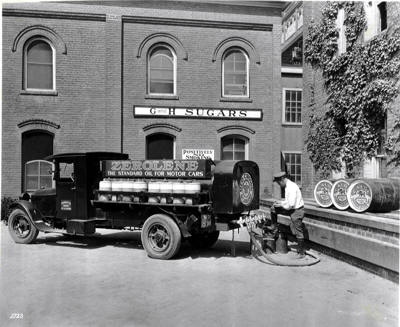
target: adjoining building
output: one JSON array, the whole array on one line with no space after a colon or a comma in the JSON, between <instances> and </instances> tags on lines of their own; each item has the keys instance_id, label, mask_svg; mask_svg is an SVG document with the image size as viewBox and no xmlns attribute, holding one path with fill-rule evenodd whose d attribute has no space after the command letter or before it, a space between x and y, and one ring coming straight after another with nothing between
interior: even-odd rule
<instances>
[{"instance_id":1,"label":"adjoining building","mask_svg":"<svg viewBox=\"0 0 400 327\"><path fill-rule=\"evenodd\" d=\"M281 74L282 80L282 96L281 143L282 159L286 163L288 172L293 180L299 185L303 187L302 172L302 164L303 158L307 155L304 151L303 132L303 121L309 118L304 115L303 104L303 2L288 2L282 13L282 36L281 40L282 62Z\"/></svg>"},{"instance_id":2,"label":"adjoining building","mask_svg":"<svg viewBox=\"0 0 400 327\"><path fill-rule=\"evenodd\" d=\"M257 161L261 174L261 193L271 196L275 191L272 181L273 172L280 169L282 111L281 52L281 2L228 2L206 1L200 3L189 1L81 1L68 3L27 3L3 5L3 77L2 194L8 196L17 196L22 192L52 186L51 165L43 159L53 153L85 151L121 151L136 159L186 158L206 155L214 159L247 159ZM293 112L297 112L297 97Z\"/></svg>"},{"instance_id":3,"label":"adjoining building","mask_svg":"<svg viewBox=\"0 0 400 327\"><path fill-rule=\"evenodd\" d=\"M311 92L313 92L313 99L316 110L323 111L326 104L326 93L324 89L324 81L320 72L304 62L303 45L308 33L308 28L312 20L317 21L322 17L322 12L327 3L323 1L298 1L285 4L282 14L282 132L281 151L284 153L288 169L302 187L303 194L307 197L312 197L314 185L318 182L318 176L310 159L307 150L307 141L310 119ZM374 1L363 1L363 5L366 18L366 28L363 33L361 42L368 42L382 33L391 33L399 26L400 6L398 2ZM387 111L386 122L382 129L382 136L381 147L374 157L365 161L359 175L368 178L378 178L399 176L399 169L392 164L388 164L390 159L383 146L388 134L395 123L395 114L400 115L399 108L400 96L392 104L392 110ZM338 55L346 51L345 20L345 14L342 8L338 14L336 20L338 35ZM331 178L345 178L345 170L338 172L332 171Z\"/></svg>"}]
</instances>

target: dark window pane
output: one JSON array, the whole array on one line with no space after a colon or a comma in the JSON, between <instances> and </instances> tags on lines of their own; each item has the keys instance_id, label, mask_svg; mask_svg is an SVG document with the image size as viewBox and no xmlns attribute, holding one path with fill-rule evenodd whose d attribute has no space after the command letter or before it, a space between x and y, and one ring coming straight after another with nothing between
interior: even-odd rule
<instances>
[{"instance_id":1,"label":"dark window pane","mask_svg":"<svg viewBox=\"0 0 400 327\"><path fill-rule=\"evenodd\" d=\"M27 50L27 57L28 63L43 63L52 64L52 50L49 44L43 41L33 41L29 46Z\"/></svg>"},{"instance_id":2,"label":"dark window pane","mask_svg":"<svg viewBox=\"0 0 400 327\"><path fill-rule=\"evenodd\" d=\"M158 47L152 51L150 58L150 77L150 93L173 94L174 92L174 61L173 56L170 50L164 47Z\"/></svg>"},{"instance_id":3,"label":"dark window pane","mask_svg":"<svg viewBox=\"0 0 400 327\"><path fill-rule=\"evenodd\" d=\"M235 160L245 160L245 152L235 152L234 159Z\"/></svg>"},{"instance_id":4,"label":"dark window pane","mask_svg":"<svg viewBox=\"0 0 400 327\"><path fill-rule=\"evenodd\" d=\"M222 155L222 160L233 160L233 152L223 152Z\"/></svg>"},{"instance_id":5,"label":"dark window pane","mask_svg":"<svg viewBox=\"0 0 400 327\"><path fill-rule=\"evenodd\" d=\"M39 163L37 162L32 162L26 165L26 174L29 175L38 175L39 169Z\"/></svg>"},{"instance_id":6,"label":"dark window pane","mask_svg":"<svg viewBox=\"0 0 400 327\"><path fill-rule=\"evenodd\" d=\"M53 55L52 50L49 44L43 41L35 41L30 44L27 50L27 57L26 70L27 77L26 86L27 88L42 89L53 89Z\"/></svg>"},{"instance_id":7,"label":"dark window pane","mask_svg":"<svg viewBox=\"0 0 400 327\"><path fill-rule=\"evenodd\" d=\"M40 175L42 176L47 175L51 175L52 167L51 163L47 163L42 161L41 163L40 161Z\"/></svg>"},{"instance_id":8,"label":"dark window pane","mask_svg":"<svg viewBox=\"0 0 400 327\"><path fill-rule=\"evenodd\" d=\"M246 156L245 146L246 142L246 141L240 138L234 137L225 137L224 139L223 137L221 144L222 148L221 159L224 160L245 160Z\"/></svg>"},{"instance_id":9,"label":"dark window pane","mask_svg":"<svg viewBox=\"0 0 400 327\"><path fill-rule=\"evenodd\" d=\"M245 55L241 51L237 50L233 50L228 53L224 58L224 95L247 95L247 59Z\"/></svg>"},{"instance_id":10,"label":"dark window pane","mask_svg":"<svg viewBox=\"0 0 400 327\"><path fill-rule=\"evenodd\" d=\"M28 64L27 71L27 88L44 89L53 89L53 79L52 66L44 65Z\"/></svg>"},{"instance_id":11,"label":"dark window pane","mask_svg":"<svg viewBox=\"0 0 400 327\"><path fill-rule=\"evenodd\" d=\"M26 183L26 190L28 190L30 191L39 189L38 181L38 177L36 176L27 176Z\"/></svg>"},{"instance_id":12,"label":"dark window pane","mask_svg":"<svg viewBox=\"0 0 400 327\"><path fill-rule=\"evenodd\" d=\"M40 179L40 188L51 188L52 186L52 180L51 176L42 176Z\"/></svg>"},{"instance_id":13,"label":"dark window pane","mask_svg":"<svg viewBox=\"0 0 400 327\"><path fill-rule=\"evenodd\" d=\"M235 148L234 146L235 151L244 151L245 147L245 141L240 139L234 139L235 141Z\"/></svg>"},{"instance_id":14,"label":"dark window pane","mask_svg":"<svg viewBox=\"0 0 400 327\"><path fill-rule=\"evenodd\" d=\"M147 137L146 142L147 140L147 159L173 159L174 147L174 141L173 137L165 134L154 134Z\"/></svg>"}]
</instances>

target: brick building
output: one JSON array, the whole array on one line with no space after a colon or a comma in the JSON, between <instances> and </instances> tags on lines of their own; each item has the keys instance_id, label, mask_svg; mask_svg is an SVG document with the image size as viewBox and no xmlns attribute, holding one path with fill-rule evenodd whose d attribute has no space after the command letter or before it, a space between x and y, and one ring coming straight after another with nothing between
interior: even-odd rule
<instances>
[{"instance_id":1,"label":"brick building","mask_svg":"<svg viewBox=\"0 0 400 327\"><path fill-rule=\"evenodd\" d=\"M273 172L280 169L282 106L281 55L281 17L282 3L276 2L253 3L239 2L230 3L182 1L121 1L81 2L68 3L31 3L3 5L3 74L2 195L12 196L41 187L51 186L52 182L48 172L51 167L43 158L53 153L84 151L121 151L136 159L170 158L181 159L199 149L210 154L215 159L250 159L259 163L261 174L261 192L268 196L277 191L272 185Z\"/></svg>"},{"instance_id":2,"label":"brick building","mask_svg":"<svg viewBox=\"0 0 400 327\"><path fill-rule=\"evenodd\" d=\"M303 43L307 36L307 28L312 20L317 21L321 18L323 9L327 2L321 1L299 1L287 3L283 10L282 19L282 84L284 100L283 105L283 113L292 112L294 106L299 111L299 105L295 106L292 105L294 93L301 94L301 122L286 124L283 116L281 151L286 155L286 161L293 173L300 170L300 177L298 181L302 186L303 194L307 197L312 197L314 185L320 178L314 169L306 149L307 138L309 127L309 108L311 100L311 89L314 93L314 100L316 109L324 112L327 98L323 87L324 81L320 72L304 62L302 53ZM361 41L366 42L381 33L391 33L399 27L400 3L396 2L374 1L363 1L367 22L367 26ZM370 178L377 178L399 176L400 172L393 164L388 164L390 158L382 148L378 154L370 160L366 160L360 172L360 176ZM393 125L395 120L394 112L400 115L399 107L400 103L400 96L393 102L391 110L387 111L386 126L381 132L384 139ZM339 54L345 43L343 36L344 16L339 15L336 22L339 32ZM332 178L345 177L345 172L336 172L332 171ZM298 136L301 129L302 136ZM301 165L296 164L300 161Z\"/></svg>"}]
</instances>

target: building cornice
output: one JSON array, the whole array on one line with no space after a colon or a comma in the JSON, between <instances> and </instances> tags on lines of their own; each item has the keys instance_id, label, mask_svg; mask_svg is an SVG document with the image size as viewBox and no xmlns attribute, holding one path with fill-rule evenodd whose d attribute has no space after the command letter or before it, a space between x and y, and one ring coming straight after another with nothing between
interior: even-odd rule
<instances>
[{"instance_id":1,"label":"building cornice","mask_svg":"<svg viewBox=\"0 0 400 327\"><path fill-rule=\"evenodd\" d=\"M272 31L274 25L270 24L251 23L222 21L202 20L185 19L175 18L152 17L136 16L130 16L124 15L122 17L122 21L128 23L150 24L161 25L187 26L196 27L221 28L228 29L247 30L268 31Z\"/></svg>"},{"instance_id":2,"label":"building cornice","mask_svg":"<svg viewBox=\"0 0 400 327\"><path fill-rule=\"evenodd\" d=\"M252 23L240 22L219 21L172 18L154 17L136 16L122 15L122 22L133 23L163 25L186 26L198 27L219 28L243 30L272 31L273 27L273 24ZM2 12L2 16L23 17L46 18L55 19L84 20L93 21L106 21L106 14L81 13L75 12L68 12L36 10L32 10L9 8L3 8Z\"/></svg>"},{"instance_id":3,"label":"building cornice","mask_svg":"<svg viewBox=\"0 0 400 327\"><path fill-rule=\"evenodd\" d=\"M36 10L31 10L3 8L2 13L3 16L22 17L46 18L55 19L81 20L94 21L106 21L106 14L81 13L73 12L63 12Z\"/></svg>"}]
</instances>

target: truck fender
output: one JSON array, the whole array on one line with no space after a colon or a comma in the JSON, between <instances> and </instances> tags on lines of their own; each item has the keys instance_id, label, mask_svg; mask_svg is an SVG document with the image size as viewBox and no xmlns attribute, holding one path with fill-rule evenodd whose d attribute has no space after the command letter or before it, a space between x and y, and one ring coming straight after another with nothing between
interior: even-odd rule
<instances>
[{"instance_id":1,"label":"truck fender","mask_svg":"<svg viewBox=\"0 0 400 327\"><path fill-rule=\"evenodd\" d=\"M42 221L42 214L36 209L34 207L32 203L28 201L24 200L20 200L12 204L8 207L12 210L17 208L22 210L25 211L30 221L34 226L40 230L36 222Z\"/></svg>"}]
</instances>

